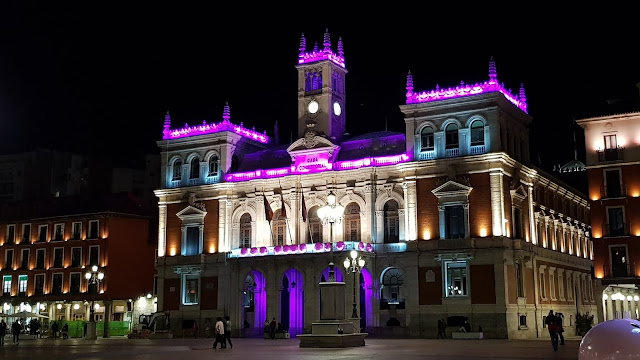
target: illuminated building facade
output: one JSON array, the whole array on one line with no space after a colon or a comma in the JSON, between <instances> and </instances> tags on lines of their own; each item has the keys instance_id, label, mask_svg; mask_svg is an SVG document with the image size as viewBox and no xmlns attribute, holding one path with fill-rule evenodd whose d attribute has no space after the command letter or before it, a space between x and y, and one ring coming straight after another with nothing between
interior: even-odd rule
<instances>
[{"instance_id":1,"label":"illuminated building facade","mask_svg":"<svg viewBox=\"0 0 640 360\"><path fill-rule=\"evenodd\" d=\"M598 316L601 321L628 316L638 320L640 272L640 247L637 243L640 232L640 148L640 112L580 119L576 122L584 129L587 159L587 172L589 187L590 213L594 245L594 274L597 279Z\"/></svg>"},{"instance_id":2,"label":"illuminated building facade","mask_svg":"<svg viewBox=\"0 0 640 360\"><path fill-rule=\"evenodd\" d=\"M96 321L131 321L131 314L139 304L131 301L154 294L155 272L154 266L155 248L155 223L152 229L148 210L142 209L137 202L127 196L114 195L102 199L80 200L76 198L59 198L46 202L24 203L1 207L0 240L0 279L2 283L1 312L10 316L24 310L46 315L52 320L89 320L91 300L96 302L95 315ZM85 274L95 266L97 271L105 274L95 289L88 281Z\"/></svg>"},{"instance_id":3,"label":"illuminated building facade","mask_svg":"<svg viewBox=\"0 0 640 360\"><path fill-rule=\"evenodd\" d=\"M327 280L330 261L336 264L336 279L351 289L354 281L340 266L350 250L356 249L367 262L358 280L358 310L360 326L373 336L436 337L438 319L467 316L475 332L481 326L486 338L532 338L545 335L543 319L550 309L565 313L567 335L574 333L576 311L596 313L591 281L592 249L587 222L589 206L585 197L529 165L529 122L524 88L514 95L498 81L495 63L491 60L487 82L416 93L411 72L407 77L406 103L399 107L405 115L406 133L384 131L351 136L345 135L345 80L347 75L341 38L334 53L328 31L321 44L308 53L305 36L301 37L298 65L298 139L286 146L275 146L265 133L232 124L230 106L224 108L222 122L173 129L167 115L161 147L163 188L156 191L159 201L158 267L158 309L171 312L175 330L183 320L195 320L201 324L226 314L240 327L235 335L261 336L265 319L277 318L293 334L311 331L311 323L319 318L319 282ZM347 290L347 305L354 294Z\"/></svg>"}]
</instances>

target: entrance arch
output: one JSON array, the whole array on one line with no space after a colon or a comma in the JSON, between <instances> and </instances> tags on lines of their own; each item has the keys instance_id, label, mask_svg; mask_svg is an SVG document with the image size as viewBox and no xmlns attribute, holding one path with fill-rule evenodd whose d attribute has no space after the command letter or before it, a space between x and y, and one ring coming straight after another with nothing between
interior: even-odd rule
<instances>
[{"instance_id":1,"label":"entrance arch","mask_svg":"<svg viewBox=\"0 0 640 360\"><path fill-rule=\"evenodd\" d=\"M371 326L373 323L372 300L373 296L373 290L372 277L370 272L366 268L362 268L360 275L360 325L361 329L365 329L367 326Z\"/></svg>"},{"instance_id":2,"label":"entrance arch","mask_svg":"<svg viewBox=\"0 0 640 360\"><path fill-rule=\"evenodd\" d=\"M280 296L280 321L283 327L288 330L291 337L303 333L304 327L304 279L301 273L296 269L289 269L282 276Z\"/></svg>"},{"instance_id":3,"label":"entrance arch","mask_svg":"<svg viewBox=\"0 0 640 360\"><path fill-rule=\"evenodd\" d=\"M262 334L263 330L264 322L266 318L266 310L267 300L265 287L266 283L264 275L260 271L252 270L245 277L243 285L241 311L242 311L243 323L242 328L248 330L252 333Z\"/></svg>"}]
</instances>

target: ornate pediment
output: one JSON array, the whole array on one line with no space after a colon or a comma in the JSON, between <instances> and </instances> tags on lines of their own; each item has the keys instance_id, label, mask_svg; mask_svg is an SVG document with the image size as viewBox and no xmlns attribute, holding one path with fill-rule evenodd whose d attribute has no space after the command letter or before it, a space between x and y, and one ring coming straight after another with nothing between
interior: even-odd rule
<instances>
[{"instance_id":1,"label":"ornate pediment","mask_svg":"<svg viewBox=\"0 0 640 360\"><path fill-rule=\"evenodd\" d=\"M299 139L289 146L287 150L292 160L295 171L299 173L323 171L331 169L334 158L340 148L324 137L318 136L312 131L308 131L304 138Z\"/></svg>"},{"instance_id":2,"label":"ornate pediment","mask_svg":"<svg viewBox=\"0 0 640 360\"><path fill-rule=\"evenodd\" d=\"M203 223L205 217L207 213L206 211L197 207L193 205L189 205L175 215L180 218L184 224L189 223Z\"/></svg>"},{"instance_id":3,"label":"ornate pediment","mask_svg":"<svg viewBox=\"0 0 640 360\"><path fill-rule=\"evenodd\" d=\"M473 188L471 187L452 180L450 180L432 190L432 193L438 198L463 196L467 197Z\"/></svg>"},{"instance_id":4,"label":"ornate pediment","mask_svg":"<svg viewBox=\"0 0 640 360\"><path fill-rule=\"evenodd\" d=\"M201 266L197 265L185 265L181 266L176 266L174 269L174 273L177 274L185 274L196 275L202 273L203 270L202 270Z\"/></svg>"},{"instance_id":5,"label":"ornate pediment","mask_svg":"<svg viewBox=\"0 0 640 360\"><path fill-rule=\"evenodd\" d=\"M517 202L521 202L526 198L527 194L527 193L524 187L520 184L514 189L510 190L511 196L513 199L519 201Z\"/></svg>"}]
</instances>

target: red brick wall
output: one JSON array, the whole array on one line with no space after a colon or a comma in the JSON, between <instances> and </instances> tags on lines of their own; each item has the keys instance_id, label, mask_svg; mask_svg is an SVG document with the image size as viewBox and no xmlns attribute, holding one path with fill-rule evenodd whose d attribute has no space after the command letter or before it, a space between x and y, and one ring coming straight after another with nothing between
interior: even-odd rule
<instances>
[{"instance_id":1,"label":"red brick wall","mask_svg":"<svg viewBox=\"0 0 640 360\"><path fill-rule=\"evenodd\" d=\"M439 224L438 201L437 197L431 192L436 186L437 178L431 178L429 179L419 179L416 186L417 192L417 212L418 234L418 238L423 240L430 239L437 239L440 237L439 230Z\"/></svg>"},{"instance_id":2,"label":"red brick wall","mask_svg":"<svg viewBox=\"0 0 640 360\"><path fill-rule=\"evenodd\" d=\"M495 283L495 275L493 263L488 265L470 265L471 279L471 300L472 304L496 304Z\"/></svg>"},{"instance_id":3,"label":"red brick wall","mask_svg":"<svg viewBox=\"0 0 640 360\"><path fill-rule=\"evenodd\" d=\"M166 311L171 310L179 310L180 301L181 287L180 289L181 281L178 277L177 279L164 279L163 309L157 309Z\"/></svg>"},{"instance_id":4,"label":"red brick wall","mask_svg":"<svg viewBox=\"0 0 640 360\"><path fill-rule=\"evenodd\" d=\"M534 270L531 268L523 268L524 276L525 292L526 300L527 304L535 304L535 285Z\"/></svg>"},{"instance_id":5,"label":"red brick wall","mask_svg":"<svg viewBox=\"0 0 640 360\"><path fill-rule=\"evenodd\" d=\"M507 277L508 303L511 304L517 304L517 283L516 270L515 266L511 265L507 265Z\"/></svg>"},{"instance_id":6,"label":"red brick wall","mask_svg":"<svg viewBox=\"0 0 640 360\"><path fill-rule=\"evenodd\" d=\"M418 271L419 295L419 305L438 305L442 304L443 291L441 267L420 267ZM426 282L426 273L430 270L434 272L435 282Z\"/></svg>"},{"instance_id":7,"label":"red brick wall","mask_svg":"<svg viewBox=\"0 0 640 360\"><path fill-rule=\"evenodd\" d=\"M503 193L504 215L506 220L507 220L505 228L506 228L506 232L505 236L509 235L510 238L513 238L513 230L512 208L511 191L510 193L511 187L510 185L511 179L509 176L503 175Z\"/></svg>"},{"instance_id":8,"label":"red brick wall","mask_svg":"<svg viewBox=\"0 0 640 360\"><path fill-rule=\"evenodd\" d=\"M473 189L469 195L469 220L471 237L481 237L481 229L486 231L486 236L492 236L492 231L490 185L489 173L483 173L481 174L472 174L468 176Z\"/></svg>"},{"instance_id":9,"label":"red brick wall","mask_svg":"<svg viewBox=\"0 0 640 360\"><path fill-rule=\"evenodd\" d=\"M207 214L204 221L205 224L203 232L203 253L209 253L216 252L218 249L219 221L219 207L218 200L210 200L204 201L206 208Z\"/></svg>"},{"instance_id":10,"label":"red brick wall","mask_svg":"<svg viewBox=\"0 0 640 360\"><path fill-rule=\"evenodd\" d=\"M166 255L170 256L175 255L180 255L181 249L181 240L182 232L181 228L182 224L181 220L175 215L186 207L186 203L181 203L179 204L168 204L167 207L166 236Z\"/></svg>"},{"instance_id":11,"label":"red brick wall","mask_svg":"<svg viewBox=\"0 0 640 360\"><path fill-rule=\"evenodd\" d=\"M201 310L213 310L217 309L218 301L218 279L217 275L212 277L201 277L201 284L202 288L200 302L201 300Z\"/></svg>"}]
</instances>

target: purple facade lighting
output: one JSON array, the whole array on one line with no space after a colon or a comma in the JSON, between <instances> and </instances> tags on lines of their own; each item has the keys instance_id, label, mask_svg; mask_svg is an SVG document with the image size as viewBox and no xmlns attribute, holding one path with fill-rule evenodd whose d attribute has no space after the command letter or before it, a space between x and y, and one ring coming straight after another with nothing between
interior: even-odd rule
<instances>
[{"instance_id":1,"label":"purple facade lighting","mask_svg":"<svg viewBox=\"0 0 640 360\"><path fill-rule=\"evenodd\" d=\"M323 43L323 49L319 49L316 41L312 52L306 52L306 40L303 33L301 38L299 51L300 49L298 64L306 64L324 60L329 60L345 69L345 64L342 40L340 37L338 44L338 52L334 53L331 48L330 36L327 28L324 34Z\"/></svg>"},{"instance_id":2,"label":"purple facade lighting","mask_svg":"<svg viewBox=\"0 0 640 360\"><path fill-rule=\"evenodd\" d=\"M256 257L261 256L284 255L302 254L311 253L322 253L331 252L332 246L335 251L340 251L357 250L365 252L373 252L373 247L371 243L357 242L347 242L341 241L334 243L295 244L287 245L281 245L266 247L260 247L233 249L230 256L233 257Z\"/></svg>"},{"instance_id":3,"label":"purple facade lighting","mask_svg":"<svg viewBox=\"0 0 640 360\"><path fill-rule=\"evenodd\" d=\"M519 94L515 95L502 84L498 82L495 63L491 57L489 68L489 80L482 83L477 83L473 85L461 83L459 86L442 89L436 86L436 89L430 91L416 92L413 91L413 77L411 73L408 73L407 80L406 104L415 104L455 98L471 96L483 93L496 92L500 92L511 102L527 114L527 104L523 84L520 88Z\"/></svg>"},{"instance_id":4,"label":"purple facade lighting","mask_svg":"<svg viewBox=\"0 0 640 360\"><path fill-rule=\"evenodd\" d=\"M356 169L364 167L392 165L409 161L411 158L406 154L399 154L397 155L375 157L371 157L355 160L341 161L333 163L330 162L325 166L312 169L305 168L304 171L296 171L296 167L292 166L288 168L280 168L263 170L261 169L253 171L227 174L224 181L233 182L248 181L258 179L263 179L279 177L290 175L296 175L323 172L330 170L345 170Z\"/></svg>"},{"instance_id":5,"label":"purple facade lighting","mask_svg":"<svg viewBox=\"0 0 640 360\"><path fill-rule=\"evenodd\" d=\"M163 134L163 139L167 140L194 136L214 133L226 131L230 131L255 141L266 144L269 140L269 138L266 134L266 130L263 134L251 129L244 128L243 125L236 125L230 122L230 111L228 102L224 105L223 118L222 122L208 124L204 120L202 125L190 126L186 123L184 128L170 130L170 119L168 111L165 118Z\"/></svg>"},{"instance_id":6,"label":"purple facade lighting","mask_svg":"<svg viewBox=\"0 0 640 360\"><path fill-rule=\"evenodd\" d=\"M339 267L340 266L334 266L334 273L335 281L338 282L342 282L344 281L344 277L342 272ZM329 277L330 268L328 267L323 271L321 276L324 276L325 282L328 281ZM322 281L322 278L319 280Z\"/></svg>"}]
</instances>

